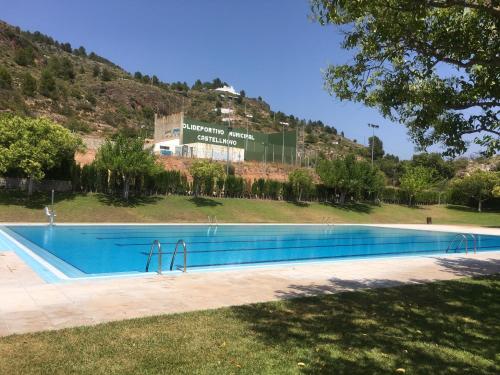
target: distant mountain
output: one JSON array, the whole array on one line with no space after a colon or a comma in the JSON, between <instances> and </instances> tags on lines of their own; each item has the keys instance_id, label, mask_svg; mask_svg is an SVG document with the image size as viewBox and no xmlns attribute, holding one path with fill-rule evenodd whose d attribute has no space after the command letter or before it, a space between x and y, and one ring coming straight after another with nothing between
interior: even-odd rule
<instances>
[{"instance_id":1,"label":"distant mountain","mask_svg":"<svg viewBox=\"0 0 500 375\"><path fill-rule=\"evenodd\" d=\"M311 156L318 153L331 154L341 154L360 151L361 146L337 133L335 128L327 126L320 121L303 120L291 115L272 111L270 107L261 97L249 99L242 90L238 95L215 90L228 84L217 78L210 82L197 81L191 88L184 82L164 83L155 76L145 75L139 72L129 73L116 64L92 52L88 53L84 47L74 48L68 43L61 43L39 32L28 32L0 21L0 110L35 116L46 116L76 132L104 137L118 131L152 136L154 112L165 113L183 109L188 117L204 121L220 123L230 115L233 126L268 132L281 130L284 123L289 123L289 129L299 129L299 148Z\"/></svg>"}]
</instances>

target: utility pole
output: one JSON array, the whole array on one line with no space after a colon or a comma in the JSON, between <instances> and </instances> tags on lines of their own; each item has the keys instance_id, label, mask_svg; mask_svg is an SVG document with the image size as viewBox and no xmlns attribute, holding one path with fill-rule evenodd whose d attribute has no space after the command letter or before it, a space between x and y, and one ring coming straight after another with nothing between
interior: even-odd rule
<instances>
[{"instance_id":1,"label":"utility pole","mask_svg":"<svg viewBox=\"0 0 500 375\"><path fill-rule=\"evenodd\" d=\"M375 129L377 129L381 126L369 123L368 126L372 128L372 139L371 156L371 165L373 169L374 159L374 133Z\"/></svg>"}]
</instances>

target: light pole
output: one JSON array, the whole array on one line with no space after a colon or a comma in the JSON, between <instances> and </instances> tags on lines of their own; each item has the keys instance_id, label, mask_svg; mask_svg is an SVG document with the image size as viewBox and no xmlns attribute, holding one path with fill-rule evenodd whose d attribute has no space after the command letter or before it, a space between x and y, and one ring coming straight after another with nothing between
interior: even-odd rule
<instances>
[{"instance_id":1,"label":"light pole","mask_svg":"<svg viewBox=\"0 0 500 375\"><path fill-rule=\"evenodd\" d=\"M375 141L374 136L374 130L379 128L381 126L373 124L369 123L368 126L372 128L372 139L371 156L371 164L373 168L374 158L374 145Z\"/></svg>"},{"instance_id":2,"label":"light pole","mask_svg":"<svg viewBox=\"0 0 500 375\"><path fill-rule=\"evenodd\" d=\"M229 173L229 136L232 129L231 125L229 125L227 129L227 143L226 141L227 147L227 152L226 169L226 174L228 177Z\"/></svg>"},{"instance_id":3,"label":"light pole","mask_svg":"<svg viewBox=\"0 0 500 375\"><path fill-rule=\"evenodd\" d=\"M280 125L281 123L283 127L282 138L282 164L284 164L284 157L285 153L284 151L285 133L285 126L288 126L289 124L288 122L284 122L280 121Z\"/></svg>"}]
</instances>

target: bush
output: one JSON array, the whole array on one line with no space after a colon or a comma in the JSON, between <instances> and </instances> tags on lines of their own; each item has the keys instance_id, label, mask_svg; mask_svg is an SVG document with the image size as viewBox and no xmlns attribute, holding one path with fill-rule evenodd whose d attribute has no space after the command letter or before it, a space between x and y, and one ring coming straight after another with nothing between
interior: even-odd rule
<instances>
[{"instance_id":1,"label":"bush","mask_svg":"<svg viewBox=\"0 0 500 375\"><path fill-rule=\"evenodd\" d=\"M12 87L12 78L10 74L7 69L2 66L0 66L0 89L11 89Z\"/></svg>"},{"instance_id":2,"label":"bush","mask_svg":"<svg viewBox=\"0 0 500 375\"><path fill-rule=\"evenodd\" d=\"M69 129L75 132L89 133L91 129L88 123L79 119L74 117L70 117L66 123L65 126Z\"/></svg>"},{"instance_id":3,"label":"bush","mask_svg":"<svg viewBox=\"0 0 500 375\"><path fill-rule=\"evenodd\" d=\"M114 75L109 69L105 68L102 70L101 79L103 81L111 81L114 77Z\"/></svg>"},{"instance_id":4,"label":"bush","mask_svg":"<svg viewBox=\"0 0 500 375\"><path fill-rule=\"evenodd\" d=\"M23 76L23 80L21 86L22 91L24 95L32 97L35 96L37 88L37 82L35 78L29 73L27 73Z\"/></svg>"},{"instance_id":5,"label":"bush","mask_svg":"<svg viewBox=\"0 0 500 375\"><path fill-rule=\"evenodd\" d=\"M29 47L21 48L16 50L14 60L18 65L25 66L33 65L34 61L34 52L32 48L33 47L27 46Z\"/></svg>"},{"instance_id":6,"label":"bush","mask_svg":"<svg viewBox=\"0 0 500 375\"><path fill-rule=\"evenodd\" d=\"M57 97L57 87L55 79L53 75L49 69L44 69L41 74L40 82L39 87L39 92L43 95L47 97L53 98Z\"/></svg>"}]
</instances>

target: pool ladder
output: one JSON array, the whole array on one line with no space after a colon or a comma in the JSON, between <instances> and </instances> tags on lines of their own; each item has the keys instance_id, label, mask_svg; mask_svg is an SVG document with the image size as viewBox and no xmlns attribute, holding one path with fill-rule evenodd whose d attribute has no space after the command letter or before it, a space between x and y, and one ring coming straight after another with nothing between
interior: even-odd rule
<instances>
[{"instance_id":1,"label":"pool ladder","mask_svg":"<svg viewBox=\"0 0 500 375\"><path fill-rule=\"evenodd\" d=\"M218 226L218 224L217 217L215 215L213 216L208 215L208 220L209 226Z\"/></svg>"},{"instance_id":2,"label":"pool ladder","mask_svg":"<svg viewBox=\"0 0 500 375\"><path fill-rule=\"evenodd\" d=\"M453 245L456 244L455 249L454 247L454 252L458 252L457 251L464 242L465 245L465 251L467 255L468 253L468 248L469 236L472 238L473 242L473 248L474 254L476 254L477 248L477 237L475 234L467 233L457 233L449 244L447 249L446 252L447 253L451 250Z\"/></svg>"},{"instance_id":3,"label":"pool ladder","mask_svg":"<svg viewBox=\"0 0 500 375\"><path fill-rule=\"evenodd\" d=\"M326 225L325 233L329 233L333 231L334 227L334 223L330 220L332 219L328 217L323 217L322 220L322 224L325 225Z\"/></svg>"},{"instance_id":4,"label":"pool ladder","mask_svg":"<svg viewBox=\"0 0 500 375\"><path fill-rule=\"evenodd\" d=\"M153 253L155 248L159 249L158 250L158 274L162 274L162 258L163 252L162 254L161 244L159 240L154 240L151 246L148 257L145 271L149 273L149 268ZM183 272L186 272L187 264L187 248L186 244L184 240L181 239L177 241L172 257L170 265L170 271L172 271L176 255L177 254L179 245L183 246L184 263L183 264Z\"/></svg>"}]
</instances>

